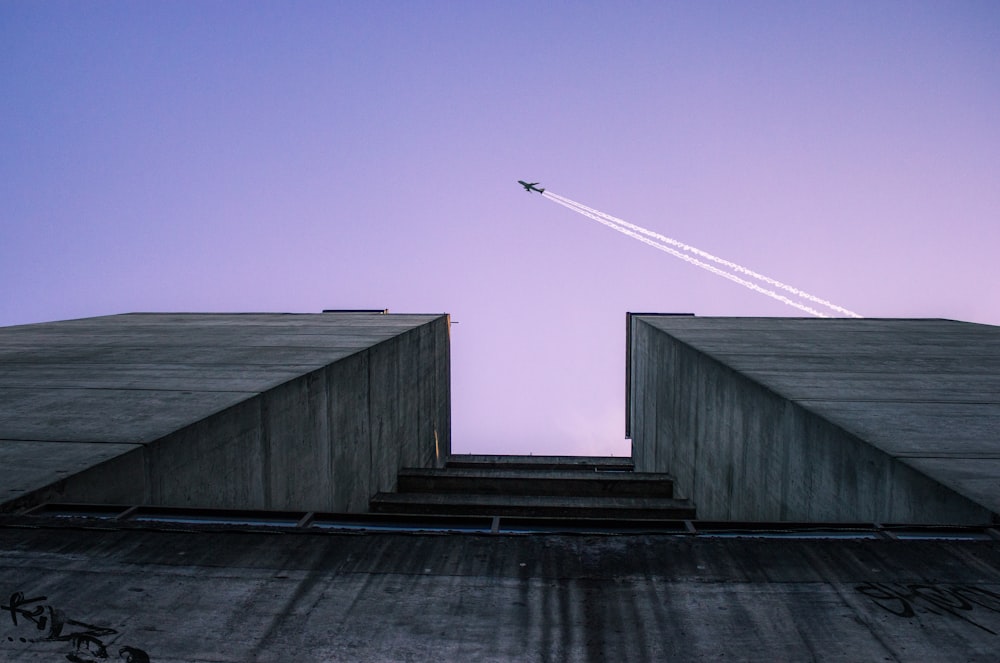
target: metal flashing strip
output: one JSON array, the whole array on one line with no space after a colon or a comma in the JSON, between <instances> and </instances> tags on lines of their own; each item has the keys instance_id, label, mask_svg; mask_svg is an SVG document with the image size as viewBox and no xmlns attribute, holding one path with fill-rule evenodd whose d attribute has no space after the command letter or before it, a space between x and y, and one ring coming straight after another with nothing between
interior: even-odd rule
<instances>
[{"instance_id":1,"label":"metal flashing strip","mask_svg":"<svg viewBox=\"0 0 1000 663\"><path fill-rule=\"evenodd\" d=\"M692 538L841 539L881 539L887 541L937 540L999 542L1000 534L992 523L978 525L922 524L758 522L632 519L514 517L489 515L473 516L303 512L122 505L46 503L20 513L0 516L0 525L9 524L23 525L27 521L33 521L33 526L100 526L103 530L112 524L123 529L160 526L181 527L195 531L223 529L241 531L359 533L372 532L513 535L659 535Z\"/></svg>"},{"instance_id":2,"label":"metal flashing strip","mask_svg":"<svg viewBox=\"0 0 1000 663\"><path fill-rule=\"evenodd\" d=\"M333 313L356 314L370 314L385 315L389 313L389 308L383 309L326 309L322 310L322 313Z\"/></svg>"}]
</instances>

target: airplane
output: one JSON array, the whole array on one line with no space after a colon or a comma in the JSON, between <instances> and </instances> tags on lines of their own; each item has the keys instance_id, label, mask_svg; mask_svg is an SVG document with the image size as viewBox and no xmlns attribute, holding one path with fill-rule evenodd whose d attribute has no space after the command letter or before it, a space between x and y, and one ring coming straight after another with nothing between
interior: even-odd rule
<instances>
[{"instance_id":1,"label":"airplane","mask_svg":"<svg viewBox=\"0 0 1000 663\"><path fill-rule=\"evenodd\" d=\"M518 183L523 186L526 192L536 191L540 193L544 193L545 189L543 188L539 188L538 189L536 185L540 182L530 183L518 180Z\"/></svg>"}]
</instances>

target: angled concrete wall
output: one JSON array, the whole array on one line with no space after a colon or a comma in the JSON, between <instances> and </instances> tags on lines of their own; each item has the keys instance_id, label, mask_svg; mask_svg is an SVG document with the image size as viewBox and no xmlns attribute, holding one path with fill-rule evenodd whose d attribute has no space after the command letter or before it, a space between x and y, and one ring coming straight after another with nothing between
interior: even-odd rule
<instances>
[{"instance_id":1,"label":"angled concrete wall","mask_svg":"<svg viewBox=\"0 0 1000 663\"><path fill-rule=\"evenodd\" d=\"M9 511L50 500L67 501L364 512L373 493L392 489L400 467L440 467L450 452L450 376L448 316L318 315L170 315L142 314L0 329L0 348L4 361L0 382L0 461L13 472L0 481L0 503Z\"/></svg>"},{"instance_id":2,"label":"angled concrete wall","mask_svg":"<svg viewBox=\"0 0 1000 663\"><path fill-rule=\"evenodd\" d=\"M986 383L1000 384L989 368L1000 346L995 328L946 321L810 320L689 318L629 316L629 424L636 470L668 472L675 477L677 494L694 500L700 518L729 520L852 521L983 523L1000 509L1000 475L995 471L1000 442L988 422L1000 419L1000 392ZM921 413L936 406L941 417L914 425ZM980 470L969 477L968 460L978 460ZM966 364L975 375L954 376ZM948 390L949 383L965 383L966 389ZM993 476L993 489L985 484Z\"/></svg>"}]
</instances>

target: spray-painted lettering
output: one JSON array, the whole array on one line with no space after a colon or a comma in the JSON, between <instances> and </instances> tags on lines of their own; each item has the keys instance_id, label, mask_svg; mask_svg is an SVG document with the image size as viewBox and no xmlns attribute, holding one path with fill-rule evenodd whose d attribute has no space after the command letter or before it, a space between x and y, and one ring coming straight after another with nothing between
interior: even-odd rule
<instances>
[{"instance_id":1,"label":"spray-painted lettering","mask_svg":"<svg viewBox=\"0 0 1000 663\"><path fill-rule=\"evenodd\" d=\"M971 615L974 610L980 609L1000 614L1000 595L979 587L960 585L937 585L916 583L910 584L869 582L855 587L857 591L871 599L880 608L899 617L912 618L919 612L937 615L950 615L991 634L998 635L995 631L974 620Z\"/></svg>"},{"instance_id":2,"label":"spray-painted lettering","mask_svg":"<svg viewBox=\"0 0 1000 663\"><path fill-rule=\"evenodd\" d=\"M7 603L0 606L0 610L9 612L14 627L34 626L33 637L18 637L19 642L56 642L67 643L73 648L64 657L73 663L100 663L109 659L108 649L118 637L118 631L111 628L99 626L68 618L64 612L46 603L47 596L26 597L22 591L11 594ZM149 657L144 650L128 646L118 648L118 659L127 663L149 663ZM12 636L6 639L13 643Z\"/></svg>"}]
</instances>

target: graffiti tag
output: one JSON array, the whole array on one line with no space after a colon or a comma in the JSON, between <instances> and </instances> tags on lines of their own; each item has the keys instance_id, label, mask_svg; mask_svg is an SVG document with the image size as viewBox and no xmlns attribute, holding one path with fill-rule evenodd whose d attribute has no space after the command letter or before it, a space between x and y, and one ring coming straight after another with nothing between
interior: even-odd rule
<instances>
[{"instance_id":1,"label":"graffiti tag","mask_svg":"<svg viewBox=\"0 0 1000 663\"><path fill-rule=\"evenodd\" d=\"M856 591L868 597L883 610L902 618L912 618L919 612L941 615L947 614L958 618L993 635L998 633L972 619L970 613L977 609L984 609L991 612L1000 613L1000 594L978 587L963 585L953 585L911 584L869 582L855 586Z\"/></svg>"},{"instance_id":2,"label":"graffiti tag","mask_svg":"<svg viewBox=\"0 0 1000 663\"><path fill-rule=\"evenodd\" d=\"M65 612L45 603L48 597L42 596L28 598L21 592L14 592L6 604L0 606L0 611L8 611L14 626L34 625L36 633L30 638L20 637L20 642L66 642L73 648L65 658L74 663L99 663L109 658L108 648L117 638L118 630L95 625L68 618ZM118 651L118 659L127 663L149 663L150 659L144 650L123 645ZM8 641L13 641L14 637L8 637Z\"/></svg>"}]
</instances>

